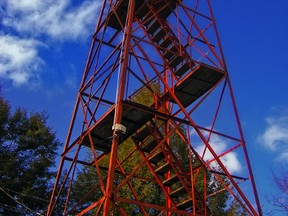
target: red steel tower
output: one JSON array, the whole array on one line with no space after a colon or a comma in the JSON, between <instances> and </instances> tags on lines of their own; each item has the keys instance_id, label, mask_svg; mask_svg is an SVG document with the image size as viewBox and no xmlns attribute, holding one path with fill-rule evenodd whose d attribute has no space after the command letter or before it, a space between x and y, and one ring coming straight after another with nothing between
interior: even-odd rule
<instances>
[{"instance_id":1,"label":"red steel tower","mask_svg":"<svg viewBox=\"0 0 288 216\"><path fill-rule=\"evenodd\" d=\"M232 89L211 6L208 0L104 0L99 16L75 106L72 118L48 210L47 215L55 215L57 211L64 215L209 215L213 212L212 199L224 193L229 203L236 205L248 215L262 215L259 201Z\"/></svg>"}]
</instances>

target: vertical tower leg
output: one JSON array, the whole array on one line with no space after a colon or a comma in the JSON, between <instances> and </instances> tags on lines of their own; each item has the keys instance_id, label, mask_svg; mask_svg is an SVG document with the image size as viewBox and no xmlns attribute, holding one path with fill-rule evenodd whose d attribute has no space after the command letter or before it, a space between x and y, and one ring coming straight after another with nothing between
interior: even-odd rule
<instances>
[{"instance_id":1,"label":"vertical tower leg","mask_svg":"<svg viewBox=\"0 0 288 216\"><path fill-rule=\"evenodd\" d=\"M117 156L117 152L119 141L120 135L117 131L115 127L116 125L121 124L122 115L123 109L122 101L124 97L127 70L128 62L129 58L128 58L130 47L130 37L131 33L134 14L135 0L129 0L128 11L126 21L126 26L124 36L122 43L122 47L120 60L121 62L119 67L118 82L116 100L115 112L114 119L114 128L112 142L110 159L109 163L108 176L105 194L105 198L104 205L103 215L108 216L110 215L111 202L113 199L113 188L115 169L116 162Z\"/></svg>"}]
</instances>

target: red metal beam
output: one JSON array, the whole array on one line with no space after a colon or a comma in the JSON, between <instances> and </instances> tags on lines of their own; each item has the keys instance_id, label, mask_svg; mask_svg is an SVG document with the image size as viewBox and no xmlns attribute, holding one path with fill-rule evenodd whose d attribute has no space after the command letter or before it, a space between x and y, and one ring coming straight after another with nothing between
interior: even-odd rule
<instances>
[{"instance_id":1,"label":"red metal beam","mask_svg":"<svg viewBox=\"0 0 288 216\"><path fill-rule=\"evenodd\" d=\"M127 69L129 58L128 58L130 47L130 40L134 15L135 0L129 0L128 10L127 15L126 26L123 39L124 43L122 43L122 48L123 56L120 56L121 68L119 68L118 84L117 89L116 102L115 107L114 126L117 124L121 124L122 116L122 101L124 97L126 79ZM110 207L113 200L113 191L114 177L116 162L119 139L119 134L115 129L113 132L112 144L111 149L109 166L107 183L106 185L105 198L103 210L103 216L110 216Z\"/></svg>"}]
</instances>

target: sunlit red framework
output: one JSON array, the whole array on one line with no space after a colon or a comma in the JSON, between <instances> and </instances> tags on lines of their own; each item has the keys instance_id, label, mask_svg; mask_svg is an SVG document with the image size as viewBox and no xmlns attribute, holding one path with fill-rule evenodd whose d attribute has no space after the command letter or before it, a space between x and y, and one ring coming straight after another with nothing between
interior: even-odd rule
<instances>
[{"instance_id":1,"label":"sunlit red framework","mask_svg":"<svg viewBox=\"0 0 288 216\"><path fill-rule=\"evenodd\" d=\"M71 122L49 205L47 215L52 215L57 210L66 215L137 215L211 215L208 199L226 190L248 215L262 215L260 205L235 102L210 2L209 0L109 0L104 0L102 5L76 102ZM95 172L95 179L87 182L81 189L83 197L73 197L79 186L79 171L87 167ZM145 184L157 189L162 200L155 203L149 197L143 195L136 185ZM140 102L134 97L143 91L150 95L147 102ZM222 187L210 194L208 189L211 184L210 180ZM131 158L137 158L134 167L128 169L126 165ZM178 152L177 145L185 145L186 151L184 155ZM127 140L134 144L127 149ZM183 165L183 160L190 161L188 166ZM175 143L175 135L180 144ZM105 167L103 161L109 161ZM141 170L148 170L145 175ZM207 178L208 173L213 180Z\"/></svg>"}]
</instances>

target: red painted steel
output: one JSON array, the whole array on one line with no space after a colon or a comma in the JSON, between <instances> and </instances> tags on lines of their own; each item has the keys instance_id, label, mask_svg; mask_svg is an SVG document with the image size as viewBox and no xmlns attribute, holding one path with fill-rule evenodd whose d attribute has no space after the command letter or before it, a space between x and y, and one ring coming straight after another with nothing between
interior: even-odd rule
<instances>
[{"instance_id":1,"label":"red painted steel","mask_svg":"<svg viewBox=\"0 0 288 216\"><path fill-rule=\"evenodd\" d=\"M231 200L235 200L248 215L262 215L259 199L236 104L210 1L166 0L152 0L148 1L136 0L104 0L101 8L71 121L46 216L54 215L55 212L65 215L84 215L88 213L99 215L148 215L152 214L165 215L209 215L214 212L209 205L209 200L224 192L230 194ZM240 160L241 170L233 170L227 162L229 155ZM220 187L216 190L210 187L212 181ZM146 194L147 188L153 188L153 192ZM242 188L251 187L249 194Z\"/></svg>"},{"instance_id":2,"label":"red painted steel","mask_svg":"<svg viewBox=\"0 0 288 216\"><path fill-rule=\"evenodd\" d=\"M121 68L119 68L119 71L117 87L117 92L115 108L114 122L113 125L121 124L122 118L122 114L123 110L122 101L124 98L125 87L126 79L130 48L130 37L132 29L132 26L134 15L135 0L129 0L127 15L127 19L125 28L124 33L122 48L123 56L121 52L120 54ZM117 153L119 142L120 136L116 129L114 129L113 134L110 159L109 166L108 177L106 185L105 199L104 204L103 215L108 216L110 215L111 201L115 200L114 199L113 188L115 168L116 164Z\"/></svg>"}]
</instances>

